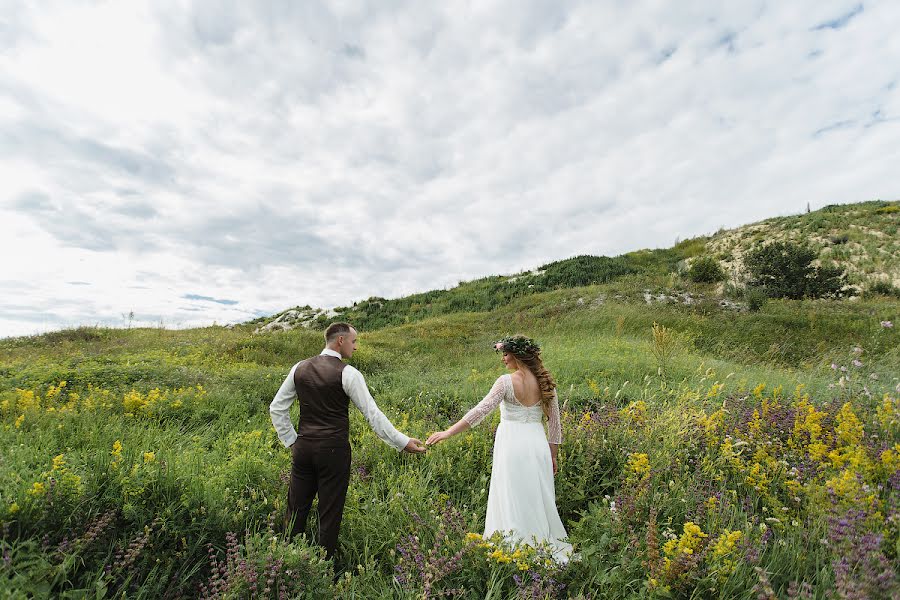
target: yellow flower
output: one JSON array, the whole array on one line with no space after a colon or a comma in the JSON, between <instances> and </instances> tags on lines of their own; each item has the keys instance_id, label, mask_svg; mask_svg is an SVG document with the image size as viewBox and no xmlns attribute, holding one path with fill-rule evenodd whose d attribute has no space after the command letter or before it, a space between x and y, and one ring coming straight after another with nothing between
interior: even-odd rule
<instances>
[{"instance_id":1,"label":"yellow flower","mask_svg":"<svg viewBox=\"0 0 900 600\"><path fill-rule=\"evenodd\" d=\"M52 463L52 471L62 470L65 465L64 455L61 454L54 457Z\"/></svg>"},{"instance_id":2,"label":"yellow flower","mask_svg":"<svg viewBox=\"0 0 900 600\"><path fill-rule=\"evenodd\" d=\"M20 428L23 422L24 422L25 416L26 415L22 414L16 419L15 424L15 428Z\"/></svg>"},{"instance_id":3,"label":"yellow flower","mask_svg":"<svg viewBox=\"0 0 900 600\"><path fill-rule=\"evenodd\" d=\"M651 470L648 455L644 453L633 453L629 455L627 465L629 470L643 479L649 477Z\"/></svg>"},{"instance_id":4,"label":"yellow flower","mask_svg":"<svg viewBox=\"0 0 900 600\"><path fill-rule=\"evenodd\" d=\"M24 390L16 388L17 395L16 404L17 408L25 412L32 408L39 407L40 403L40 399L35 394L33 390Z\"/></svg>"},{"instance_id":5,"label":"yellow flower","mask_svg":"<svg viewBox=\"0 0 900 600\"><path fill-rule=\"evenodd\" d=\"M680 553L690 555L699 550L702 544L702 539L709 536L701 530L701 528L694 523L688 520L683 527L683 534L678 538L667 541L663 546L663 550L666 555L671 558Z\"/></svg>"},{"instance_id":6,"label":"yellow flower","mask_svg":"<svg viewBox=\"0 0 900 600\"><path fill-rule=\"evenodd\" d=\"M471 533L471 532L466 534L466 540L469 541L474 541L481 540L482 538L481 534L475 533Z\"/></svg>"},{"instance_id":7,"label":"yellow flower","mask_svg":"<svg viewBox=\"0 0 900 600\"><path fill-rule=\"evenodd\" d=\"M113 458L110 465L116 468L122 459L122 450L123 448L120 440L115 440L112 449L111 454Z\"/></svg>"},{"instance_id":8,"label":"yellow flower","mask_svg":"<svg viewBox=\"0 0 900 600\"><path fill-rule=\"evenodd\" d=\"M143 457L144 463L151 463L155 461L155 453L153 452L144 452Z\"/></svg>"},{"instance_id":9,"label":"yellow flower","mask_svg":"<svg viewBox=\"0 0 900 600\"><path fill-rule=\"evenodd\" d=\"M900 444L896 444L893 449L888 449L883 451L880 456L880 459L885 472L889 475L900 469Z\"/></svg>"},{"instance_id":10,"label":"yellow flower","mask_svg":"<svg viewBox=\"0 0 900 600\"><path fill-rule=\"evenodd\" d=\"M529 569L529 565L526 563L521 561L517 561L517 565L518 569L524 571Z\"/></svg>"},{"instance_id":11,"label":"yellow flower","mask_svg":"<svg viewBox=\"0 0 900 600\"><path fill-rule=\"evenodd\" d=\"M34 482L32 488L27 492L33 496L40 496L46 493L46 490L44 484L40 482Z\"/></svg>"},{"instance_id":12,"label":"yellow flower","mask_svg":"<svg viewBox=\"0 0 900 600\"><path fill-rule=\"evenodd\" d=\"M719 536L713 547L713 556L720 557L730 554L735 548L742 535L741 531L726 531Z\"/></svg>"},{"instance_id":13,"label":"yellow flower","mask_svg":"<svg viewBox=\"0 0 900 600\"><path fill-rule=\"evenodd\" d=\"M835 419L837 424L835 428L839 442L843 445L848 446L852 446L857 444L863 439L863 426L853 411L851 403L847 402L842 407Z\"/></svg>"},{"instance_id":14,"label":"yellow flower","mask_svg":"<svg viewBox=\"0 0 900 600\"><path fill-rule=\"evenodd\" d=\"M9 514L11 515L17 513L20 509L19 504L18 506L17 502L13 502L10 506L8 510Z\"/></svg>"},{"instance_id":15,"label":"yellow flower","mask_svg":"<svg viewBox=\"0 0 900 600\"><path fill-rule=\"evenodd\" d=\"M497 549L488 555L488 558L495 560L498 564L503 563L507 563L511 562L512 558L500 549Z\"/></svg>"}]
</instances>

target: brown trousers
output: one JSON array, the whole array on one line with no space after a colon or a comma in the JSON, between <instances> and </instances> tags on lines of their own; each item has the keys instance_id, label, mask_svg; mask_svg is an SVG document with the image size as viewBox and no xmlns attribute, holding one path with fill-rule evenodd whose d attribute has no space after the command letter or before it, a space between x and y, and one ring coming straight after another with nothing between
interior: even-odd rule
<instances>
[{"instance_id":1,"label":"brown trousers","mask_svg":"<svg viewBox=\"0 0 900 600\"><path fill-rule=\"evenodd\" d=\"M314 497L318 494L319 532L319 544L325 548L328 560L334 557L349 483L351 466L351 450L348 440L339 441L298 437L292 448L292 466L289 486L287 515L291 538L304 531Z\"/></svg>"}]
</instances>

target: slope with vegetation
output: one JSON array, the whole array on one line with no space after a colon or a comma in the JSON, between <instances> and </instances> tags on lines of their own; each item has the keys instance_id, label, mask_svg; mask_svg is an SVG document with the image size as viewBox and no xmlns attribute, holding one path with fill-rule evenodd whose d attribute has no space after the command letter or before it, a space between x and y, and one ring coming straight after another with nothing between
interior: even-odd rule
<instances>
[{"instance_id":1,"label":"slope with vegetation","mask_svg":"<svg viewBox=\"0 0 900 600\"><path fill-rule=\"evenodd\" d=\"M622 299L641 299L645 289L664 290L692 290L708 296L727 296L743 299L747 280L745 256L759 245L776 241L806 244L814 254L816 265L847 272L847 282L860 292L900 296L900 202L871 201L863 203L826 207L817 211L790 217L780 217L683 241L668 249L640 250L613 257L584 255L546 264L533 271L507 276L492 276L462 283L451 289L435 290L395 299L375 297L327 311L301 307L289 310L299 315L293 320L283 320L284 313L251 322L261 328L274 321L284 322L284 329L296 323L318 329L335 320L347 320L366 330L417 321L430 317L459 312L488 311L507 305L515 299L550 290L616 282ZM706 264L704 275L692 279L691 267L697 259ZM701 284L727 282L712 291ZM723 276L709 275L718 268ZM282 328L277 323L268 330Z\"/></svg>"},{"instance_id":2,"label":"slope with vegetation","mask_svg":"<svg viewBox=\"0 0 900 600\"><path fill-rule=\"evenodd\" d=\"M419 456L400 455L378 440L357 411L350 413L353 462L338 563L332 565L304 537L289 541L281 536L290 455L277 440L266 409L292 363L321 349L321 329L303 328L254 335L255 324L189 330L84 328L0 342L0 597L95 598L621 598L894 597L899 591L900 516L900 298L865 293L855 301L771 299L756 311L735 311L714 300L646 304L643 289L672 284L679 261L705 252L695 239L676 248L602 260L585 256L525 277L556 282L492 300L485 290L509 277L472 282L431 301L436 314L398 302L390 311L368 310L359 350L353 357L386 414L404 431L421 438L454 422L484 395L503 370L489 343L507 333L524 332L539 340L560 392L564 438L556 487L559 511L582 560L560 567L536 549L510 548L497 539L481 540L497 413L477 428ZM714 295L708 282L695 288Z\"/></svg>"}]
</instances>

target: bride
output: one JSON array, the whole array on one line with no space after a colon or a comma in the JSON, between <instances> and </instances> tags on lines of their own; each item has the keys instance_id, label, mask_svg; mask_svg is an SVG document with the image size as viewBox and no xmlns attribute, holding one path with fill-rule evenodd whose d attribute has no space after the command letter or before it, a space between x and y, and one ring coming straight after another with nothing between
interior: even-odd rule
<instances>
[{"instance_id":1,"label":"bride","mask_svg":"<svg viewBox=\"0 0 900 600\"><path fill-rule=\"evenodd\" d=\"M477 425L499 405L501 410L501 421L496 432L484 535L486 539L496 532L510 536L511 541L549 545L556 559L561 562L567 562L572 551L571 545L563 541L567 536L556 507L554 477L558 469L557 452L562 439L558 399L553 378L543 365L538 344L526 336L516 335L499 341L493 347L502 354L502 360L511 373L497 379L487 396L450 428L430 435L426 443L433 445ZM549 436L545 437L543 422L546 416Z\"/></svg>"}]
</instances>

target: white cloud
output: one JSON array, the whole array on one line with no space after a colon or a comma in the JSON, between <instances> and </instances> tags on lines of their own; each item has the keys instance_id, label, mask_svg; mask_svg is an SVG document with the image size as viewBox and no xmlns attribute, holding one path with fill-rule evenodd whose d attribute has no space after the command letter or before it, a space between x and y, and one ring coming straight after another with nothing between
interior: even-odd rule
<instances>
[{"instance_id":1,"label":"white cloud","mask_svg":"<svg viewBox=\"0 0 900 600\"><path fill-rule=\"evenodd\" d=\"M0 43L0 250L8 258L1 268L0 336L81 323L121 323L130 310L142 321L184 325L237 321L297 304L333 306L374 295L395 296L490 274L513 272L577 254L617 254L805 208L898 195L892 167L900 158L900 43L891 26L900 14L894 3L813 2L724 6L713 2L551 2L415 3L53 3L4 7Z\"/></svg>"}]
</instances>

